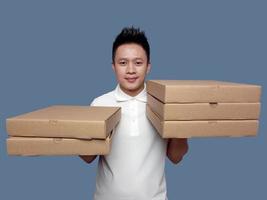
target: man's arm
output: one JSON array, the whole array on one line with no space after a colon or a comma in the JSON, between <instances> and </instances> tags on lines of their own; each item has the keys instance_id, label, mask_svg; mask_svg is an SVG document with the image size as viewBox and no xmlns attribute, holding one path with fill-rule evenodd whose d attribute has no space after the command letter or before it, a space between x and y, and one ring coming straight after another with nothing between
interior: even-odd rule
<instances>
[{"instance_id":1,"label":"man's arm","mask_svg":"<svg viewBox=\"0 0 267 200\"><path fill-rule=\"evenodd\" d=\"M168 139L167 154L167 156L172 163L177 164L181 161L183 157L188 151L188 146L187 139L185 138L170 138L172 139Z\"/></svg>"},{"instance_id":2,"label":"man's arm","mask_svg":"<svg viewBox=\"0 0 267 200\"><path fill-rule=\"evenodd\" d=\"M98 156L96 155L89 156L87 155L80 155L79 157L87 163L89 164L90 163L94 160L96 160L94 159Z\"/></svg>"}]
</instances>

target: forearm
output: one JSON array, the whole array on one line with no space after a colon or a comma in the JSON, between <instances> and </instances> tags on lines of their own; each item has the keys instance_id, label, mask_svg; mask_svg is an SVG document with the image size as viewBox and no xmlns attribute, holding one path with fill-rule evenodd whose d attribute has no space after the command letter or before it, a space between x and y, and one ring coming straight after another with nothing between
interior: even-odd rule
<instances>
[{"instance_id":1,"label":"forearm","mask_svg":"<svg viewBox=\"0 0 267 200\"><path fill-rule=\"evenodd\" d=\"M183 157L188 151L189 147L188 148L188 143L186 138L172 138L168 140L167 153L168 158L175 164L177 164L181 161Z\"/></svg>"}]
</instances>

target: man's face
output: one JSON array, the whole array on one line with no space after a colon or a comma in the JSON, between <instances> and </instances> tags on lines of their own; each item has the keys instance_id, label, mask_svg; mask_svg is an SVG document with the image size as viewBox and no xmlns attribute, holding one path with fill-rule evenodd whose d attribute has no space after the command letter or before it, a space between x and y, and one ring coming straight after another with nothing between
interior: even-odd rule
<instances>
[{"instance_id":1,"label":"man's face","mask_svg":"<svg viewBox=\"0 0 267 200\"><path fill-rule=\"evenodd\" d=\"M146 53L144 49L139 45L134 43L130 43L128 44L124 44L118 47L115 53L114 63L112 64L113 70L114 70L119 84L122 90L126 93L131 96L135 96L140 92L142 91L144 87L144 83L146 75L147 74L149 73L151 65L148 62Z\"/></svg>"}]
</instances>

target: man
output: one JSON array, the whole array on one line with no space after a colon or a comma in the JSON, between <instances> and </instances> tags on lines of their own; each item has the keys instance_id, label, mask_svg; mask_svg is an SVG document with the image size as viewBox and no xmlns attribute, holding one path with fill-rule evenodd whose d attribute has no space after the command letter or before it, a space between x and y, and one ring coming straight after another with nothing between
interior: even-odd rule
<instances>
[{"instance_id":1,"label":"man","mask_svg":"<svg viewBox=\"0 0 267 200\"><path fill-rule=\"evenodd\" d=\"M120 122L114 131L112 143L111 151L108 155L99 157L98 168L96 182L96 190L94 196L95 200L167 200L167 192L164 169L166 155L172 162L177 164L181 160L188 150L187 139L162 139L153 127L147 118L145 109L147 98L145 79L151 68L150 59L150 47L144 32L132 27L124 28L116 38L113 44L112 55L112 67L116 75L118 83L116 89L95 99L92 103L93 106L118 106L122 108L122 113ZM97 156L80 156L84 161L88 163L92 162Z\"/></svg>"}]
</instances>

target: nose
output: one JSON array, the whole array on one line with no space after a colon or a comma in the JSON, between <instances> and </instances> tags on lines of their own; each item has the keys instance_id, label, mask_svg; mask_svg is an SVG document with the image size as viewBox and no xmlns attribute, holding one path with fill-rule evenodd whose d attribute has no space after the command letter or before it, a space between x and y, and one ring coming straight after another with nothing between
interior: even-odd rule
<instances>
[{"instance_id":1,"label":"nose","mask_svg":"<svg viewBox=\"0 0 267 200\"><path fill-rule=\"evenodd\" d=\"M131 62L129 62L128 66L127 64L127 68L126 71L127 69L126 73L131 74L136 73L136 69L134 64Z\"/></svg>"}]
</instances>

